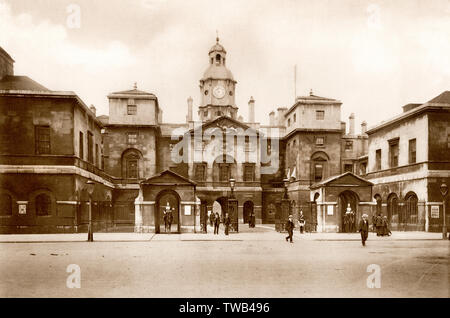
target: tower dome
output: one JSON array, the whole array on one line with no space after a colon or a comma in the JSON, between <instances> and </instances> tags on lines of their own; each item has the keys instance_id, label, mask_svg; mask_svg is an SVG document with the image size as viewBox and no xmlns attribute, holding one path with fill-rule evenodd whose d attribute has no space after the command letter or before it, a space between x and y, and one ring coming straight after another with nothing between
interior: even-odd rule
<instances>
[{"instance_id":1,"label":"tower dome","mask_svg":"<svg viewBox=\"0 0 450 318\"><path fill-rule=\"evenodd\" d=\"M226 51L224 47L219 43L219 39L217 36L216 40L216 44L212 46L209 52L210 64L206 71L205 71L201 80L214 79L229 80L234 81L234 77L230 70L226 66Z\"/></svg>"}]
</instances>

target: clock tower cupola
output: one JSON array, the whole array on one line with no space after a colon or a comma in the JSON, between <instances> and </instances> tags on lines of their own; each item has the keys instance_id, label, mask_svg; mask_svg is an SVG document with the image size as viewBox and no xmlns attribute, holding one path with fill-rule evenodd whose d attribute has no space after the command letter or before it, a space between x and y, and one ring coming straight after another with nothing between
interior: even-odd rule
<instances>
[{"instance_id":1,"label":"clock tower cupola","mask_svg":"<svg viewBox=\"0 0 450 318\"><path fill-rule=\"evenodd\" d=\"M216 39L216 43L209 51L209 66L200 81L201 104L199 107L199 118L203 121L209 121L221 116L227 116L236 119L238 107L235 104L235 88L236 82L230 70L226 68L227 53L224 47L219 42L218 36Z\"/></svg>"}]
</instances>

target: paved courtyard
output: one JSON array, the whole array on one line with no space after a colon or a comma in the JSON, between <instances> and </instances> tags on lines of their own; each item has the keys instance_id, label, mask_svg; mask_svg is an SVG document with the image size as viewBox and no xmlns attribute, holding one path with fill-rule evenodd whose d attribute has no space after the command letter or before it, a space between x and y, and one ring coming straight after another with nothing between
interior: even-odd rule
<instances>
[{"instance_id":1,"label":"paved courtyard","mask_svg":"<svg viewBox=\"0 0 450 318\"><path fill-rule=\"evenodd\" d=\"M293 245L284 240L285 234L278 233L269 227L258 226L254 229L243 228L242 233L229 235L198 234L166 235L123 233L96 233L94 243L84 242L86 234L30 235L0 235L0 297L7 297L449 297L450 276L449 265L449 252L450 242L440 240L440 233L406 233L394 232L393 236L381 238L371 233L366 247L362 247L357 234L295 234ZM66 270L69 264L77 264L81 270L81 288L68 288L65 283L70 274ZM369 276L373 277L378 272L367 272L369 265L380 270L379 280L381 288L368 288L367 281Z\"/></svg>"}]
</instances>

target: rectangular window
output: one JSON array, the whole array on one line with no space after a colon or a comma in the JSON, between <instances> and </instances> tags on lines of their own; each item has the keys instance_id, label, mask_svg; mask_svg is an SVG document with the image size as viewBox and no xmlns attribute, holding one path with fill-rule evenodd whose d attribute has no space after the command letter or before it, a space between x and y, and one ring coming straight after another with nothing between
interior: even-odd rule
<instances>
[{"instance_id":1,"label":"rectangular window","mask_svg":"<svg viewBox=\"0 0 450 318\"><path fill-rule=\"evenodd\" d=\"M95 144L95 161L97 166L99 166L99 149L98 144Z\"/></svg>"},{"instance_id":2,"label":"rectangular window","mask_svg":"<svg viewBox=\"0 0 450 318\"><path fill-rule=\"evenodd\" d=\"M127 114L130 115L136 115L137 113L137 106L135 105L127 105Z\"/></svg>"},{"instance_id":3,"label":"rectangular window","mask_svg":"<svg viewBox=\"0 0 450 318\"><path fill-rule=\"evenodd\" d=\"M322 180L323 174L323 165L321 164L315 164L314 167L314 181L316 182L320 182Z\"/></svg>"},{"instance_id":4,"label":"rectangular window","mask_svg":"<svg viewBox=\"0 0 450 318\"><path fill-rule=\"evenodd\" d=\"M409 164L416 163L416 139L412 139L410 140L409 141Z\"/></svg>"},{"instance_id":5,"label":"rectangular window","mask_svg":"<svg viewBox=\"0 0 450 318\"><path fill-rule=\"evenodd\" d=\"M245 165L244 168L244 181L248 182L253 181L254 181L254 165Z\"/></svg>"},{"instance_id":6,"label":"rectangular window","mask_svg":"<svg viewBox=\"0 0 450 318\"><path fill-rule=\"evenodd\" d=\"M136 144L137 142L137 135L139 135L135 132L130 132L128 133L127 134L127 140L128 144Z\"/></svg>"},{"instance_id":7,"label":"rectangular window","mask_svg":"<svg viewBox=\"0 0 450 318\"><path fill-rule=\"evenodd\" d=\"M360 164L360 175L364 175L366 174L367 166L367 162L364 162Z\"/></svg>"},{"instance_id":8,"label":"rectangular window","mask_svg":"<svg viewBox=\"0 0 450 318\"><path fill-rule=\"evenodd\" d=\"M50 127L48 126L35 126L35 130L36 154L50 154Z\"/></svg>"},{"instance_id":9,"label":"rectangular window","mask_svg":"<svg viewBox=\"0 0 450 318\"><path fill-rule=\"evenodd\" d=\"M290 117L288 120L288 127L289 127L291 122Z\"/></svg>"},{"instance_id":10,"label":"rectangular window","mask_svg":"<svg viewBox=\"0 0 450 318\"><path fill-rule=\"evenodd\" d=\"M198 181L205 181L206 179L206 165L204 164L197 164L196 166L195 175L195 179Z\"/></svg>"},{"instance_id":11,"label":"rectangular window","mask_svg":"<svg viewBox=\"0 0 450 318\"><path fill-rule=\"evenodd\" d=\"M345 150L352 150L353 148L353 141L351 141L347 140L345 146Z\"/></svg>"},{"instance_id":12,"label":"rectangular window","mask_svg":"<svg viewBox=\"0 0 450 318\"><path fill-rule=\"evenodd\" d=\"M296 120L296 114L294 114L293 117L293 121L295 124Z\"/></svg>"},{"instance_id":13,"label":"rectangular window","mask_svg":"<svg viewBox=\"0 0 450 318\"><path fill-rule=\"evenodd\" d=\"M93 134L89 131L88 130L87 136L88 154L88 162L92 163L92 164L94 163L93 158L93 150L94 152L93 146L94 148L93 139Z\"/></svg>"},{"instance_id":14,"label":"rectangular window","mask_svg":"<svg viewBox=\"0 0 450 318\"><path fill-rule=\"evenodd\" d=\"M376 152L376 170L381 170L381 149L377 149Z\"/></svg>"},{"instance_id":15,"label":"rectangular window","mask_svg":"<svg viewBox=\"0 0 450 318\"><path fill-rule=\"evenodd\" d=\"M84 136L83 132L79 132L79 158L84 159Z\"/></svg>"},{"instance_id":16,"label":"rectangular window","mask_svg":"<svg viewBox=\"0 0 450 318\"><path fill-rule=\"evenodd\" d=\"M351 164L345 164L344 167L344 172L353 172L353 165Z\"/></svg>"},{"instance_id":17,"label":"rectangular window","mask_svg":"<svg viewBox=\"0 0 450 318\"><path fill-rule=\"evenodd\" d=\"M315 141L316 146L323 146L324 144L324 137L317 137L316 136Z\"/></svg>"},{"instance_id":18,"label":"rectangular window","mask_svg":"<svg viewBox=\"0 0 450 318\"><path fill-rule=\"evenodd\" d=\"M322 110L317 110L316 113L316 120L324 120L324 116L325 112Z\"/></svg>"},{"instance_id":19,"label":"rectangular window","mask_svg":"<svg viewBox=\"0 0 450 318\"><path fill-rule=\"evenodd\" d=\"M228 182L230 178L230 172L229 165L227 164L221 164L220 167L220 181L224 182L224 181Z\"/></svg>"},{"instance_id":20,"label":"rectangular window","mask_svg":"<svg viewBox=\"0 0 450 318\"><path fill-rule=\"evenodd\" d=\"M389 143L389 151L390 167L393 168L398 166L399 148L399 140L397 137L396 139L390 140Z\"/></svg>"},{"instance_id":21,"label":"rectangular window","mask_svg":"<svg viewBox=\"0 0 450 318\"><path fill-rule=\"evenodd\" d=\"M250 138L249 136L245 136L245 151L248 151L246 152L250 151Z\"/></svg>"}]
</instances>

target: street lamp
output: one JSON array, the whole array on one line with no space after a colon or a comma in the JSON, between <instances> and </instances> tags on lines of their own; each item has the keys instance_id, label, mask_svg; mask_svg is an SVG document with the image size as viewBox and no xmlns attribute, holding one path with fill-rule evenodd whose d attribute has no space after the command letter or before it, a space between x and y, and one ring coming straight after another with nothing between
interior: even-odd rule
<instances>
[{"instance_id":1,"label":"street lamp","mask_svg":"<svg viewBox=\"0 0 450 318\"><path fill-rule=\"evenodd\" d=\"M235 183L235 179L233 178L231 178L229 179L231 191L231 198L234 198L234 193Z\"/></svg>"},{"instance_id":2,"label":"street lamp","mask_svg":"<svg viewBox=\"0 0 450 318\"><path fill-rule=\"evenodd\" d=\"M448 186L444 183L442 183L440 187L440 191L443 197L443 225L442 232L443 239L447 239L447 233L446 218L445 199L448 192Z\"/></svg>"},{"instance_id":3,"label":"street lamp","mask_svg":"<svg viewBox=\"0 0 450 318\"><path fill-rule=\"evenodd\" d=\"M93 237L92 218L92 195L94 191L95 183L94 181L90 180L89 179L86 183L86 188L89 195L89 215L88 234L88 242L93 242Z\"/></svg>"}]
</instances>

